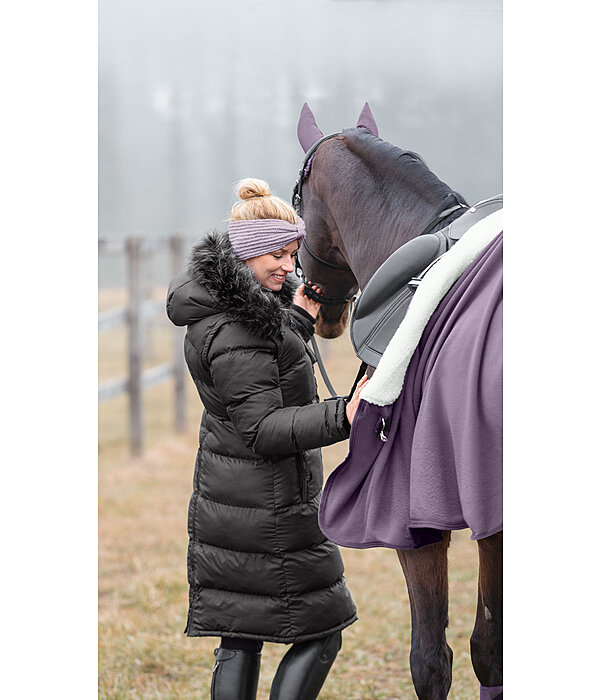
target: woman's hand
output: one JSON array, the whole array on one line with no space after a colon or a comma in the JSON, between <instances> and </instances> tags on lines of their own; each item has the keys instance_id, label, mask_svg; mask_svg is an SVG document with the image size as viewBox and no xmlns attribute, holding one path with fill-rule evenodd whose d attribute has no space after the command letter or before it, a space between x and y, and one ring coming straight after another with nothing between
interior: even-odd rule
<instances>
[{"instance_id":1,"label":"woman's hand","mask_svg":"<svg viewBox=\"0 0 600 700\"><path fill-rule=\"evenodd\" d=\"M292 302L306 311L316 319L317 315L318 315L321 304L306 296L305 291L305 286L303 283L296 291ZM311 287L316 293L321 294L322 292L321 288L309 282Z\"/></svg>"},{"instance_id":2,"label":"woman's hand","mask_svg":"<svg viewBox=\"0 0 600 700\"><path fill-rule=\"evenodd\" d=\"M369 380L365 374L358 383L353 395L349 401L346 406L346 415L349 423L352 424L354 416L356 412L360 398L360 394L363 388L368 384Z\"/></svg>"}]
</instances>

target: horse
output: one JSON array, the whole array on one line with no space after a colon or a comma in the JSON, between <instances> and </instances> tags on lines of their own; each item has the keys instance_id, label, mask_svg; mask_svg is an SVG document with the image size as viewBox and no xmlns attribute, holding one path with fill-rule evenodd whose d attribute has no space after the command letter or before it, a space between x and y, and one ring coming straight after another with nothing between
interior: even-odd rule
<instances>
[{"instance_id":1,"label":"horse","mask_svg":"<svg viewBox=\"0 0 600 700\"><path fill-rule=\"evenodd\" d=\"M315 297L322 303L315 325L316 334L323 338L336 338L343 333L348 321L351 304L359 288L363 289L381 264L401 246L425 231L434 232L446 226L463 214L469 206L464 198L435 175L417 153L400 148L380 139L374 117L366 102L355 127L327 136L322 134L309 107L305 102L298 123L298 137L306 155L293 194L294 205L305 221L307 235L298 255L302 278L319 286L323 292ZM452 530L444 530L436 542L411 549L395 548L408 588L412 625L410 667L417 698L435 700L447 698L452 678L452 651L446 640L448 621L448 550ZM479 560L477 611L470 643L472 666L481 686L480 698L488 700L502 698L502 534L502 530L477 540ZM307 284L306 293L313 293Z\"/></svg>"}]
</instances>

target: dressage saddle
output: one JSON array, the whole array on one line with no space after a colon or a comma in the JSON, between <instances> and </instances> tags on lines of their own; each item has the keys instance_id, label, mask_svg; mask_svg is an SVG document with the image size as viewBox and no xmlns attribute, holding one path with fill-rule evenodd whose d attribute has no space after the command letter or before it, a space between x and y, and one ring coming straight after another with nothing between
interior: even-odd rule
<instances>
[{"instance_id":1,"label":"dressage saddle","mask_svg":"<svg viewBox=\"0 0 600 700\"><path fill-rule=\"evenodd\" d=\"M421 235L400 247L381 265L366 285L356 303L350 324L350 336L356 355L367 365L376 367L385 349L404 318L409 305L420 282L432 267L474 223L503 207L503 196L499 195L475 204L441 231Z\"/></svg>"}]
</instances>

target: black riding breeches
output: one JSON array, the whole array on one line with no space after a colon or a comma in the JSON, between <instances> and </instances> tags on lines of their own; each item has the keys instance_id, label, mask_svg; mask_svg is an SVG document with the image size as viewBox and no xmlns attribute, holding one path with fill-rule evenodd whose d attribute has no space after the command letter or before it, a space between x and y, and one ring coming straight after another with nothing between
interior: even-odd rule
<instances>
[{"instance_id":1,"label":"black riding breeches","mask_svg":"<svg viewBox=\"0 0 600 700\"><path fill-rule=\"evenodd\" d=\"M221 648L246 651L253 653L260 653L263 646L263 642L259 640L248 639L244 638L222 637L221 640Z\"/></svg>"}]
</instances>

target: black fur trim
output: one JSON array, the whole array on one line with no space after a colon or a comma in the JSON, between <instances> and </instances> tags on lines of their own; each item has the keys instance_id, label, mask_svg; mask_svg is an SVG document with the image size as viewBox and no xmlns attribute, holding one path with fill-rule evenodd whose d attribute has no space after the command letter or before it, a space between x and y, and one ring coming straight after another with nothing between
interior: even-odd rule
<instances>
[{"instance_id":1,"label":"black fur trim","mask_svg":"<svg viewBox=\"0 0 600 700\"><path fill-rule=\"evenodd\" d=\"M215 300L215 307L246 327L252 334L262 338L274 337L281 333L282 323L289 324L289 312L297 285L288 275L280 291L274 292L265 289L257 282L251 268L238 259L226 234L214 231L192 249L188 270L193 280L207 289Z\"/></svg>"}]
</instances>

